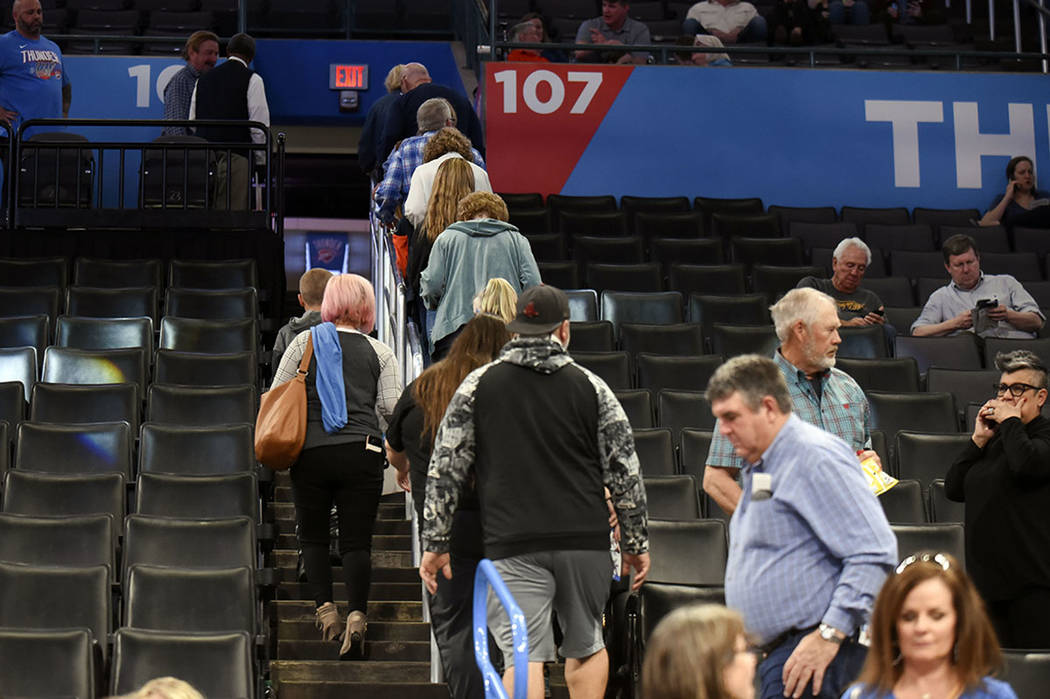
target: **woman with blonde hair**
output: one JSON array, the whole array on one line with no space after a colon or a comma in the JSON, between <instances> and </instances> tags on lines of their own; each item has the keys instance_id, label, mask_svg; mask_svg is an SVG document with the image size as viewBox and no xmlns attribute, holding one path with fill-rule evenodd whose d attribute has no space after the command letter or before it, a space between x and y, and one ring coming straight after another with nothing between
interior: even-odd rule
<instances>
[{"instance_id":1,"label":"woman with blonde hair","mask_svg":"<svg viewBox=\"0 0 1050 699\"><path fill-rule=\"evenodd\" d=\"M697 604L676 609L660 621L647 643L646 654L642 670L642 699L754 699L754 679L757 660L749 645L742 618L737 612L717 604Z\"/></svg>"},{"instance_id":2,"label":"woman with blonde hair","mask_svg":"<svg viewBox=\"0 0 1050 699\"><path fill-rule=\"evenodd\" d=\"M1009 684L991 677L1003 663L995 633L977 590L956 559L945 553L924 552L906 557L884 584L875 603L870 625L871 642L866 661L857 684L845 691L842 699L1017 699Z\"/></svg>"},{"instance_id":3,"label":"woman with blonde hair","mask_svg":"<svg viewBox=\"0 0 1050 699\"><path fill-rule=\"evenodd\" d=\"M490 280L474 299L473 305L475 314L487 314L502 319L506 324L514 318L516 313L517 293L507 280L497 277Z\"/></svg>"}]
</instances>

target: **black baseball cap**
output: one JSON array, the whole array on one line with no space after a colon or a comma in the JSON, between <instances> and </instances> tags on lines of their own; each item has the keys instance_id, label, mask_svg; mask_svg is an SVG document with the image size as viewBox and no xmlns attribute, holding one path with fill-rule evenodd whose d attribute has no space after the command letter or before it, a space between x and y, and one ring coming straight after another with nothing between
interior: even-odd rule
<instances>
[{"instance_id":1,"label":"black baseball cap","mask_svg":"<svg viewBox=\"0 0 1050 699\"><path fill-rule=\"evenodd\" d=\"M509 331L523 335L541 335L551 333L570 317L568 297L564 292L555 287L547 285L537 285L526 290L518 297L515 318L506 325Z\"/></svg>"}]
</instances>

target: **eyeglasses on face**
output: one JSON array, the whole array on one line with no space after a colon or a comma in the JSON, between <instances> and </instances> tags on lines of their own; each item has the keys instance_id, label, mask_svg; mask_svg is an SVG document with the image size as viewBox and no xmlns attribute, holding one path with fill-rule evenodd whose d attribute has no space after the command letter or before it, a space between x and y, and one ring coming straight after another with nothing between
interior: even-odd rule
<instances>
[{"instance_id":1,"label":"eyeglasses on face","mask_svg":"<svg viewBox=\"0 0 1050 699\"><path fill-rule=\"evenodd\" d=\"M1028 390L1039 391L1040 387L1030 385L1023 383L1018 383L1010 384L1001 383L997 384L992 384L997 396L1001 396L1008 391L1015 398L1020 397Z\"/></svg>"},{"instance_id":2,"label":"eyeglasses on face","mask_svg":"<svg viewBox=\"0 0 1050 699\"><path fill-rule=\"evenodd\" d=\"M932 562L938 565L945 571L950 570L951 566L949 559L944 553L923 553L921 554L910 555L902 560L895 570L895 574L899 575L911 565L917 562Z\"/></svg>"}]
</instances>

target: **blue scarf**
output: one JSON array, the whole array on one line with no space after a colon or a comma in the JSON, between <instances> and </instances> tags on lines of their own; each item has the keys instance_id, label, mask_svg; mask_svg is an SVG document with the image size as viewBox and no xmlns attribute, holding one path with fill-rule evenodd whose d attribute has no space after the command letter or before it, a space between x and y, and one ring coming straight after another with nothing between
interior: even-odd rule
<instances>
[{"instance_id":1,"label":"blue scarf","mask_svg":"<svg viewBox=\"0 0 1050 699\"><path fill-rule=\"evenodd\" d=\"M322 406L322 421L325 431L331 434L340 431L347 423L347 412L342 360L342 352L337 329L332 322L323 322L311 328L311 334L317 368L316 387Z\"/></svg>"}]
</instances>

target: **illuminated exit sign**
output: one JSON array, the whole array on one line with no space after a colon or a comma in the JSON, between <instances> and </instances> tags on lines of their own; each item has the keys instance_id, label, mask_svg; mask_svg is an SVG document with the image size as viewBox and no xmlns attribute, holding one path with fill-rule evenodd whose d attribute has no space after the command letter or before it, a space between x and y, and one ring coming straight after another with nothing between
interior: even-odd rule
<instances>
[{"instance_id":1,"label":"illuminated exit sign","mask_svg":"<svg viewBox=\"0 0 1050 699\"><path fill-rule=\"evenodd\" d=\"M366 90L368 86L368 64L330 64L329 71L329 89L334 90Z\"/></svg>"}]
</instances>

